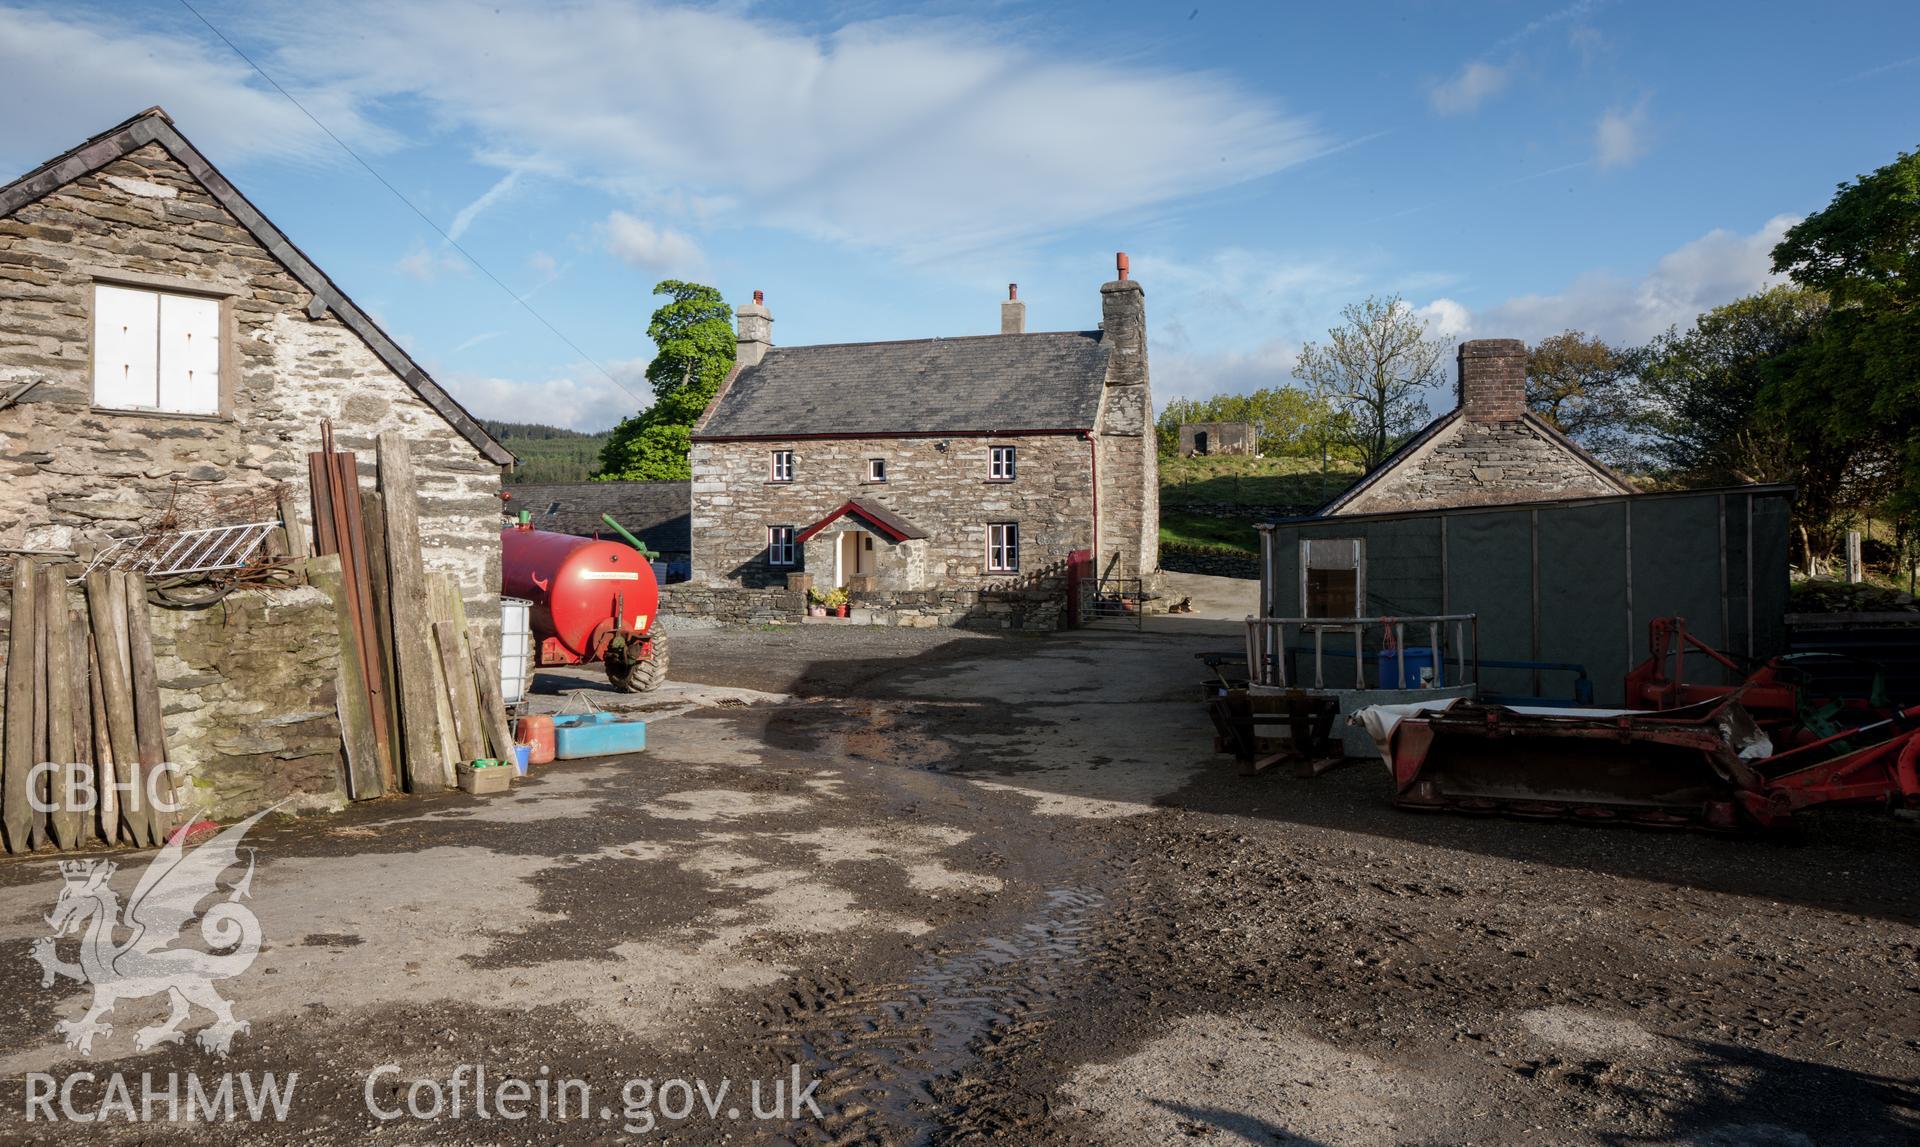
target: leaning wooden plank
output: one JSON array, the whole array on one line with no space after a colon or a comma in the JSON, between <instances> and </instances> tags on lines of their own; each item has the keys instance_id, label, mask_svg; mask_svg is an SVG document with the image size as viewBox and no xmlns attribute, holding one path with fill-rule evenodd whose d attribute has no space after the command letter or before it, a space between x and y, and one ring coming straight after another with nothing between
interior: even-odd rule
<instances>
[{"instance_id":1,"label":"leaning wooden plank","mask_svg":"<svg viewBox=\"0 0 1920 1147\"><path fill-rule=\"evenodd\" d=\"M33 699L33 761L40 765L52 759L48 736L48 599L45 577L46 567L39 567L35 575L39 582L35 589L36 605L33 618L34 654L32 663ZM29 779L29 847L36 850L52 841L47 806L49 776L45 768L36 768Z\"/></svg>"},{"instance_id":2,"label":"leaning wooden plank","mask_svg":"<svg viewBox=\"0 0 1920 1147\"><path fill-rule=\"evenodd\" d=\"M436 657L435 668L435 696L441 724L443 751L449 758L457 761L471 758L465 757L459 737L454 702L453 686L445 670L444 663ZM451 603L453 584L451 576L442 571L430 571L427 576L430 627L452 621Z\"/></svg>"},{"instance_id":3,"label":"leaning wooden plank","mask_svg":"<svg viewBox=\"0 0 1920 1147\"><path fill-rule=\"evenodd\" d=\"M90 650L84 612L66 608L69 649L70 699L72 714L74 756L68 775L77 784L95 793L94 805L98 803L98 776L93 745L92 705L89 668ZM78 809L80 838L83 844L94 835L94 811L84 806ZM78 578L84 570L82 566L70 566L62 576ZM63 590L63 605L68 598Z\"/></svg>"},{"instance_id":4,"label":"leaning wooden plank","mask_svg":"<svg viewBox=\"0 0 1920 1147\"><path fill-rule=\"evenodd\" d=\"M384 683L383 696L387 708L386 729L386 752L382 757L384 785L389 790L398 792L397 763L404 753L393 646L391 603L386 545L384 499L377 490L361 490L363 526L366 542L367 569L374 624L374 637Z\"/></svg>"},{"instance_id":5,"label":"leaning wooden plank","mask_svg":"<svg viewBox=\"0 0 1920 1147\"><path fill-rule=\"evenodd\" d=\"M278 507L287 542L288 557L297 560L311 556L312 550L307 532L298 514L291 491L283 486L278 496Z\"/></svg>"},{"instance_id":6,"label":"leaning wooden plank","mask_svg":"<svg viewBox=\"0 0 1920 1147\"><path fill-rule=\"evenodd\" d=\"M125 585L122 579L105 570L96 570L86 578L86 589L100 672L97 679L104 699L108 734L119 779L124 785L119 803L121 835L139 847L152 843L142 788L145 778L139 764L131 681L123 657L119 631L125 628Z\"/></svg>"},{"instance_id":7,"label":"leaning wooden plank","mask_svg":"<svg viewBox=\"0 0 1920 1147\"><path fill-rule=\"evenodd\" d=\"M464 635L450 620L434 624L435 637L450 692L458 737L458 749L462 760L469 761L486 756L486 737L481 722L480 710L470 666L470 656L464 642Z\"/></svg>"},{"instance_id":8,"label":"leaning wooden plank","mask_svg":"<svg viewBox=\"0 0 1920 1147\"><path fill-rule=\"evenodd\" d=\"M434 666L437 662L430 627L424 566L419 543L420 529L410 446L402 433L389 430L378 437L378 474L386 511L386 536L394 645L405 748L404 775L410 792L451 786L455 782L454 762L442 751L438 709L434 696Z\"/></svg>"},{"instance_id":9,"label":"leaning wooden plank","mask_svg":"<svg viewBox=\"0 0 1920 1147\"><path fill-rule=\"evenodd\" d=\"M38 565L22 556L15 561L11 607L6 692L4 776L0 791L0 819L9 851L26 852L30 826L29 781L34 755L33 721L35 608L38 586Z\"/></svg>"},{"instance_id":10,"label":"leaning wooden plank","mask_svg":"<svg viewBox=\"0 0 1920 1147\"><path fill-rule=\"evenodd\" d=\"M137 749L144 776L149 779L150 790L145 793L150 833L155 844L162 843L174 826L172 808L176 804L177 782L168 760L145 577L138 573L126 574L133 696L135 712Z\"/></svg>"},{"instance_id":11,"label":"leaning wooden plank","mask_svg":"<svg viewBox=\"0 0 1920 1147\"><path fill-rule=\"evenodd\" d=\"M338 548L334 524L335 520L332 502L332 480L328 454L314 451L308 455L309 482L316 554L323 555L336 553Z\"/></svg>"},{"instance_id":12,"label":"leaning wooden plank","mask_svg":"<svg viewBox=\"0 0 1920 1147\"><path fill-rule=\"evenodd\" d=\"M87 636L89 666L92 737L94 749L97 813L95 824L104 843L110 846L119 841L119 770L112 746L106 707L104 677L99 654L100 641L90 624L91 610L89 606Z\"/></svg>"},{"instance_id":13,"label":"leaning wooden plank","mask_svg":"<svg viewBox=\"0 0 1920 1147\"><path fill-rule=\"evenodd\" d=\"M482 722L494 756L504 761L512 761L514 744L502 696L499 672L484 654L485 629L476 623L468 626L468 647L481 710Z\"/></svg>"},{"instance_id":14,"label":"leaning wooden plank","mask_svg":"<svg viewBox=\"0 0 1920 1147\"><path fill-rule=\"evenodd\" d=\"M307 560L308 581L333 599L339 648L339 666L336 676L337 708L341 724L347 767L348 795L356 801L382 796L383 788L374 727L368 712L368 702L357 645L357 634L342 578L340 555L329 555Z\"/></svg>"},{"instance_id":15,"label":"leaning wooden plank","mask_svg":"<svg viewBox=\"0 0 1920 1147\"><path fill-rule=\"evenodd\" d=\"M392 772L392 763L388 756L388 685L377 637L368 551L363 520L356 457L352 452L339 452L334 455L336 517L345 525L341 535L342 577L356 630L355 647L359 655L367 712L372 724L378 772L384 777Z\"/></svg>"},{"instance_id":16,"label":"leaning wooden plank","mask_svg":"<svg viewBox=\"0 0 1920 1147\"><path fill-rule=\"evenodd\" d=\"M49 565L45 570L39 593L39 614L45 618L47 661L45 683L47 718L47 760L58 766L48 777L49 830L56 845L65 851L78 847L85 818L76 794L68 787L75 770L73 683L70 662L71 641L66 604L66 572L63 566Z\"/></svg>"}]
</instances>

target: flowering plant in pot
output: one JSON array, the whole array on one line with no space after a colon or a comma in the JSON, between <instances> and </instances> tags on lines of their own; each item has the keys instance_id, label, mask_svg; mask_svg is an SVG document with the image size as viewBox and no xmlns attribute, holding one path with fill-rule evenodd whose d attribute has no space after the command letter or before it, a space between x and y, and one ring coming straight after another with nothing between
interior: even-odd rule
<instances>
[{"instance_id":1,"label":"flowering plant in pot","mask_svg":"<svg viewBox=\"0 0 1920 1147\"><path fill-rule=\"evenodd\" d=\"M836 617L846 618L849 614L849 596L845 588L836 588L828 592L823 603Z\"/></svg>"},{"instance_id":2,"label":"flowering plant in pot","mask_svg":"<svg viewBox=\"0 0 1920 1147\"><path fill-rule=\"evenodd\" d=\"M808 604L808 612L810 616L819 617L827 617L828 609L827 604L831 592L817 588L809 588L807 592Z\"/></svg>"}]
</instances>

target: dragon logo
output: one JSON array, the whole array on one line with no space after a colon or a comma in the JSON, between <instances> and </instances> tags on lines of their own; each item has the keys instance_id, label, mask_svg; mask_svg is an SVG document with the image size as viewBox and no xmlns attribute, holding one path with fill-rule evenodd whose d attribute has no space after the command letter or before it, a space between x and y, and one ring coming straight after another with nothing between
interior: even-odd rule
<instances>
[{"instance_id":1,"label":"dragon logo","mask_svg":"<svg viewBox=\"0 0 1920 1147\"><path fill-rule=\"evenodd\" d=\"M62 976L94 987L92 1005L79 1020L61 1020L55 1027L70 1047L90 1056L94 1038L111 1036L112 1026L104 1020L118 1001L168 994L172 1010L165 1021L138 1031L134 1046L140 1051L186 1039L180 1028L197 1004L216 1018L197 1034L200 1047L217 1055L227 1055L234 1036L250 1026L234 1017L232 1005L214 990L214 981L239 976L253 964L263 942L259 922L252 910L239 902L250 895L254 866L253 849L247 849L245 875L223 889L221 875L241 861L241 840L271 807L227 829L195 850L184 849L184 833L177 834L150 862L123 913L110 881L119 866L106 861L62 862L64 886L47 920L55 935L34 942L31 955L41 964L43 989ZM208 951L172 947L196 917ZM59 940L80 933L79 962L65 963L57 954ZM225 897L201 912L201 902L224 893Z\"/></svg>"}]
</instances>

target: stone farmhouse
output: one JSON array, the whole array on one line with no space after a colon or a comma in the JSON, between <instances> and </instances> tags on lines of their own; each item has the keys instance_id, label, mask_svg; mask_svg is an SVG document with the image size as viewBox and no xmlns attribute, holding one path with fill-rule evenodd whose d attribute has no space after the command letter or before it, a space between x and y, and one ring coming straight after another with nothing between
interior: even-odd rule
<instances>
[{"instance_id":1,"label":"stone farmhouse","mask_svg":"<svg viewBox=\"0 0 1920 1147\"><path fill-rule=\"evenodd\" d=\"M1635 493L1634 486L1525 406L1527 348L1518 339L1482 339L1463 342L1458 349L1458 405L1423 428L1379 465L1315 513L1317 517L1584 498Z\"/></svg>"},{"instance_id":2,"label":"stone farmhouse","mask_svg":"<svg viewBox=\"0 0 1920 1147\"><path fill-rule=\"evenodd\" d=\"M1100 288L1101 322L1093 331L1026 332L1025 305L1011 288L998 335L776 348L771 339L771 317L760 294L738 310L738 361L692 434L693 581L696 586L750 588L788 585L790 575L807 574L816 587L841 587L876 595L965 594L1057 569L1078 552L1088 552L1099 577L1153 580L1158 564L1157 470L1142 287L1130 278L1125 254L1117 257L1117 277Z\"/></svg>"},{"instance_id":3,"label":"stone farmhouse","mask_svg":"<svg viewBox=\"0 0 1920 1147\"><path fill-rule=\"evenodd\" d=\"M23 552L82 555L110 539L135 534L176 499L221 498L285 485L299 517L310 515L307 454L321 448L321 421L331 420L339 449L355 451L364 482L373 482L376 435L400 430L411 443L424 565L454 578L472 620L498 627L500 481L513 457L234 186L155 107L93 138L0 188L0 527L0 557ZM338 651L333 605L319 590L232 593L223 610L153 612L170 743L203 782L246 797L217 806L234 811L294 792L321 800L337 788L341 762L333 683Z\"/></svg>"}]
</instances>

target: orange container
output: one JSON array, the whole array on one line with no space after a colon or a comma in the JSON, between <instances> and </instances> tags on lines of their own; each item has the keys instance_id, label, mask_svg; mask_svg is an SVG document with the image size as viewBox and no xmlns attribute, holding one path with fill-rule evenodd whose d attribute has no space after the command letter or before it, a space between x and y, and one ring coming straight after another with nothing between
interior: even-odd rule
<instances>
[{"instance_id":1,"label":"orange container","mask_svg":"<svg viewBox=\"0 0 1920 1147\"><path fill-rule=\"evenodd\" d=\"M529 762L535 765L551 763L555 758L556 747L553 718L549 715L532 715L518 718L514 732L515 743L527 745L530 749Z\"/></svg>"}]
</instances>

